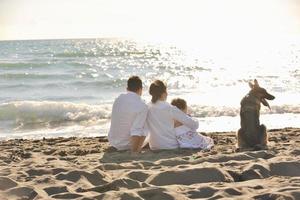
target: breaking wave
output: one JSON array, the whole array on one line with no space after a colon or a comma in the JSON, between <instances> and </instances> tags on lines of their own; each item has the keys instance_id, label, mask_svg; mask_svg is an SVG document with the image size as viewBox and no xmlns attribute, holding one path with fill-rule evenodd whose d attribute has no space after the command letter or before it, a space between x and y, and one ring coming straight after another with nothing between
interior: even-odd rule
<instances>
[{"instance_id":1,"label":"breaking wave","mask_svg":"<svg viewBox=\"0 0 300 200\"><path fill-rule=\"evenodd\" d=\"M192 115L199 118L212 117L216 117L227 116L234 117L239 115L240 110L239 108L227 107L202 106L197 106L195 105L190 107L191 112L192 110ZM266 108L262 108L260 113L263 114L284 114L289 113L296 114L300 114L300 105L282 105L278 106L272 106L270 110Z\"/></svg>"},{"instance_id":2,"label":"breaking wave","mask_svg":"<svg viewBox=\"0 0 300 200\"><path fill-rule=\"evenodd\" d=\"M10 125L11 126L7 128L20 129L41 128L45 127L50 128L53 126L56 127L64 125L77 124L94 124L106 119L110 119L110 115L111 105L98 105L78 104L67 102L35 101L20 101L18 102L14 102L4 103L0 104L0 124Z\"/></svg>"},{"instance_id":3,"label":"breaking wave","mask_svg":"<svg viewBox=\"0 0 300 200\"><path fill-rule=\"evenodd\" d=\"M78 124L88 126L97 124L110 119L112 104L96 105L82 104L78 103L47 101L16 101L0 104L0 129L8 128L16 130L43 128L48 128L73 125ZM235 117L239 115L239 108L227 107L217 107L209 106L193 105L191 108L192 115L197 118L216 117L221 117L226 116ZM264 108L261 110L261 114L283 114L287 113L300 114L300 106L290 105L283 105L281 106L273 106L271 111ZM10 126L8 127L1 127L3 126Z\"/></svg>"}]
</instances>

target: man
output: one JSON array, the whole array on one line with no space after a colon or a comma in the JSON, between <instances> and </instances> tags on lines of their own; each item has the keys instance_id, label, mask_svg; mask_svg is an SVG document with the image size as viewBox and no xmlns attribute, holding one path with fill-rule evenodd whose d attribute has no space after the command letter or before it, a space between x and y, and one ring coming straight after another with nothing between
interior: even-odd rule
<instances>
[{"instance_id":1,"label":"man","mask_svg":"<svg viewBox=\"0 0 300 200\"><path fill-rule=\"evenodd\" d=\"M147 115L148 109L147 105L142 101L141 97L143 88L141 79L137 76L131 76L127 82L127 93L121 94L115 101L113 105L112 111L110 131L109 130L108 137L109 143L114 147L119 150L124 150L131 149L131 151L135 153L140 152L146 135L144 128L145 123Z\"/></svg>"}]
</instances>

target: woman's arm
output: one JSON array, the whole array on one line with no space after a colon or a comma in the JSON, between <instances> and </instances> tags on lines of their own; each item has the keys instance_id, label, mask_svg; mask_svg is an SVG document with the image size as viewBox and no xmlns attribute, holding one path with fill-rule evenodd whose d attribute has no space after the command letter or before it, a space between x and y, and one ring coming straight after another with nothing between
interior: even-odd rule
<instances>
[{"instance_id":1,"label":"woman's arm","mask_svg":"<svg viewBox=\"0 0 300 200\"><path fill-rule=\"evenodd\" d=\"M171 115L173 119L178 121L184 125L194 130L198 129L199 125L199 122L196 120L195 120L183 112L175 106L171 106Z\"/></svg>"}]
</instances>

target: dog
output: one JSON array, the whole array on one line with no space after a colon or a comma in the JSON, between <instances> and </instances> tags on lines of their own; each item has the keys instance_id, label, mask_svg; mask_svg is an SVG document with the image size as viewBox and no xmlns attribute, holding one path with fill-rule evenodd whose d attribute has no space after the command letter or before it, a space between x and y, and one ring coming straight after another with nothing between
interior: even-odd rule
<instances>
[{"instance_id":1,"label":"dog","mask_svg":"<svg viewBox=\"0 0 300 200\"><path fill-rule=\"evenodd\" d=\"M240 123L241 127L237 133L238 149L252 149L256 150L263 149L267 148L267 143L268 139L266 127L265 125L261 124L259 118L260 114L261 102L265 106L269 107L271 109L269 104L266 100L273 100L276 98L267 92L264 88L260 87L257 80L255 78L254 84L250 82L249 85L251 89L249 93L241 100L240 119Z\"/></svg>"}]
</instances>

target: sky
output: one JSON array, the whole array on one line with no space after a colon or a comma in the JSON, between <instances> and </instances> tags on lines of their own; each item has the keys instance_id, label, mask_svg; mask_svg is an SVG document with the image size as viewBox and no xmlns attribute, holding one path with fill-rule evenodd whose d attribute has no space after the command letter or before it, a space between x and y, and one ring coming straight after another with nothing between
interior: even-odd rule
<instances>
[{"instance_id":1,"label":"sky","mask_svg":"<svg viewBox=\"0 0 300 200\"><path fill-rule=\"evenodd\" d=\"M239 41L249 40L249 38L262 40L272 38L276 39L288 36L296 36L300 35L300 0L0 0L0 40L33 39L83 38L124 37L158 41L183 41L187 38L191 40L195 40L200 39L204 41L223 41L227 39L235 39Z\"/></svg>"}]
</instances>

